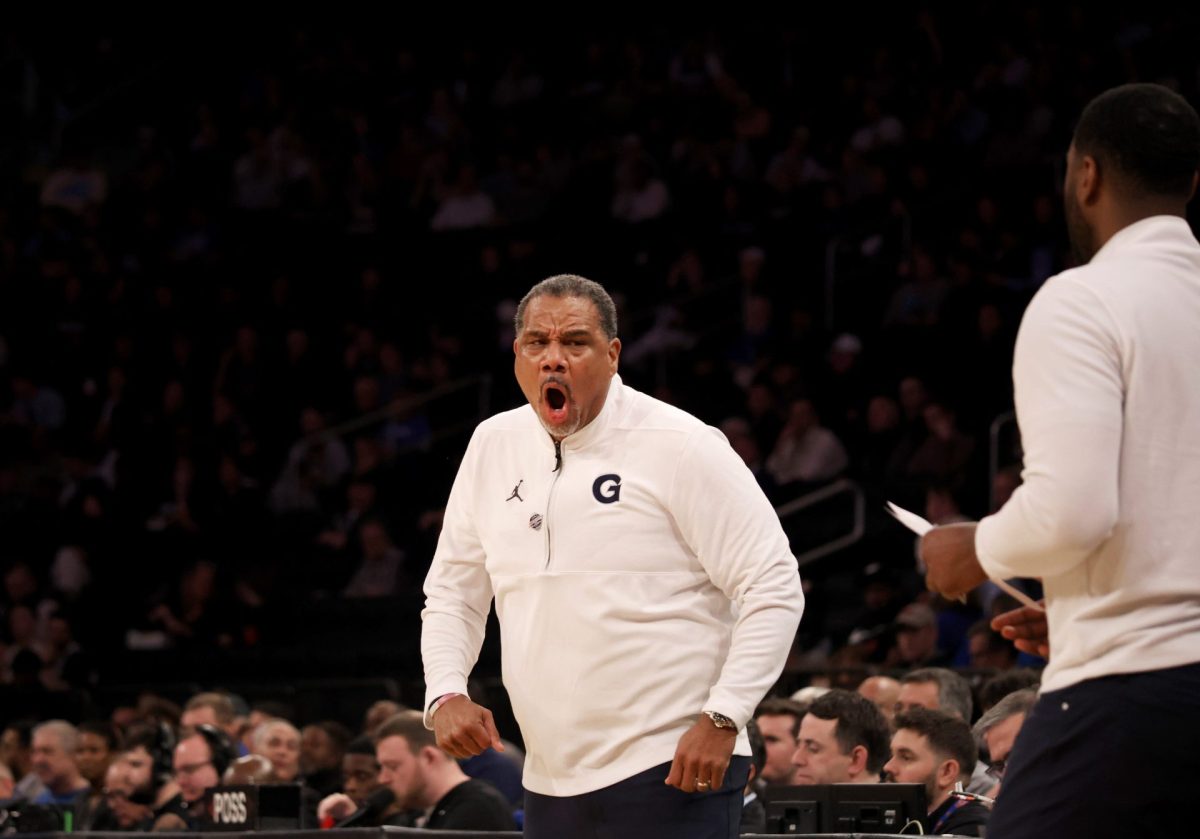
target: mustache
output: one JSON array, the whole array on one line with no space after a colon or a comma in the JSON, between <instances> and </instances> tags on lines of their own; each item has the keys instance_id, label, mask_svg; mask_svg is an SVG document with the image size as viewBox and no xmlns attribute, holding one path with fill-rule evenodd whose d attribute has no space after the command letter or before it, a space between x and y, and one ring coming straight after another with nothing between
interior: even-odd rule
<instances>
[{"instance_id":1,"label":"mustache","mask_svg":"<svg viewBox=\"0 0 1200 839\"><path fill-rule=\"evenodd\" d=\"M565 393L569 399L572 395L571 387L562 377L552 374L541 380L539 390L543 398L548 385L554 385Z\"/></svg>"}]
</instances>

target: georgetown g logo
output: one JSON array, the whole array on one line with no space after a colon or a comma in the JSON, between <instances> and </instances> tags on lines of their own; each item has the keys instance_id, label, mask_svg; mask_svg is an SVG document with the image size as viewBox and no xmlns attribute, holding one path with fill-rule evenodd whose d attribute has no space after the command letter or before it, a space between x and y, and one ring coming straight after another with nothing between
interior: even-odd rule
<instances>
[{"instance_id":1,"label":"georgetown g logo","mask_svg":"<svg viewBox=\"0 0 1200 839\"><path fill-rule=\"evenodd\" d=\"M620 500L621 478L616 474L606 474L598 477L593 484L592 491L596 500L603 504L610 504Z\"/></svg>"}]
</instances>

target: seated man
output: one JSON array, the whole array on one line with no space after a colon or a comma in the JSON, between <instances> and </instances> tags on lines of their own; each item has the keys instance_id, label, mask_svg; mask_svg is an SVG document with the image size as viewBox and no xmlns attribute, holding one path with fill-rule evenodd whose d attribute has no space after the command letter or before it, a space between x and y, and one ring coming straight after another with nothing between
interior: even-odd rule
<instances>
[{"instance_id":1,"label":"seated man","mask_svg":"<svg viewBox=\"0 0 1200 839\"><path fill-rule=\"evenodd\" d=\"M370 737L363 736L350 741L342 757L342 792L332 793L320 801L318 808L318 821L323 826L334 826L353 814L358 813L353 826L362 827L387 826L412 827L417 814L404 812L392 793L392 799L386 803L382 797L376 795L377 791L389 789L379 780L380 768L376 756L374 743Z\"/></svg>"},{"instance_id":2,"label":"seated man","mask_svg":"<svg viewBox=\"0 0 1200 839\"><path fill-rule=\"evenodd\" d=\"M900 693L901 685L896 679L882 675L875 675L867 678L857 687L857 692L871 701L878 707L890 723L895 715L895 705Z\"/></svg>"},{"instance_id":3,"label":"seated man","mask_svg":"<svg viewBox=\"0 0 1200 839\"><path fill-rule=\"evenodd\" d=\"M39 725L33 730L32 743L32 768L46 788L32 802L36 804L52 804L62 806L73 806L85 798L92 787L79 771L75 758L78 742L78 732L74 725L62 720L52 720Z\"/></svg>"},{"instance_id":4,"label":"seated man","mask_svg":"<svg viewBox=\"0 0 1200 839\"><path fill-rule=\"evenodd\" d=\"M880 771L887 759L890 729L886 719L872 702L856 693L836 688L816 699L801 722L797 744L792 760L797 768L795 784L878 783Z\"/></svg>"},{"instance_id":5,"label":"seated man","mask_svg":"<svg viewBox=\"0 0 1200 839\"><path fill-rule=\"evenodd\" d=\"M895 705L896 714L919 707L931 710L939 710L958 717L969 724L972 716L973 702L970 685L963 676L947 668L929 667L913 670L903 676Z\"/></svg>"},{"instance_id":6,"label":"seated man","mask_svg":"<svg viewBox=\"0 0 1200 839\"><path fill-rule=\"evenodd\" d=\"M175 782L171 751L174 741L171 731L164 724L136 726L129 731L122 750L113 762L119 769L119 783L107 789L109 806L121 816L127 816L131 807L146 807L139 825L142 829L165 830L180 830L186 828L186 807L179 785ZM124 790L127 800L118 807L114 800Z\"/></svg>"},{"instance_id":7,"label":"seated man","mask_svg":"<svg viewBox=\"0 0 1200 839\"><path fill-rule=\"evenodd\" d=\"M342 761L347 745L351 739L351 732L339 722L329 720L305 726L301 731L300 746L300 768L305 784L325 796L340 790L342 783Z\"/></svg>"},{"instance_id":8,"label":"seated man","mask_svg":"<svg viewBox=\"0 0 1200 839\"><path fill-rule=\"evenodd\" d=\"M895 721L896 731L891 740L891 758L884 767L885 773L892 782L923 784L926 789L928 814L922 825L924 834L950 834L966 836L982 836L981 828L986 826L990 811L980 802L956 798L951 795L957 784L967 780L977 760L977 752L970 728L965 722L955 716L918 707L898 714Z\"/></svg>"},{"instance_id":9,"label":"seated man","mask_svg":"<svg viewBox=\"0 0 1200 839\"><path fill-rule=\"evenodd\" d=\"M945 668L929 667L911 671L901 679L900 692L895 705L897 713L919 707L941 711L957 717L969 724L973 713L973 700L970 685L962 675ZM995 781L988 773L986 764L978 761L965 788L969 793L986 794L994 787Z\"/></svg>"},{"instance_id":10,"label":"seated man","mask_svg":"<svg viewBox=\"0 0 1200 839\"><path fill-rule=\"evenodd\" d=\"M379 781L390 787L401 810L422 812L417 826L432 830L494 831L513 831L517 827L507 800L490 784L467 776L456 761L437 746L434 734L425 728L421 711L405 711L394 716L381 725L375 732L376 757L380 768ZM332 796L322 803L321 816L341 820L354 811L347 796Z\"/></svg>"},{"instance_id":11,"label":"seated man","mask_svg":"<svg viewBox=\"0 0 1200 839\"><path fill-rule=\"evenodd\" d=\"M766 812L764 803L758 795L758 791L763 785L760 779L766 760L766 748L761 734L755 721L751 720L747 724L746 732L750 742L752 753L752 760L747 784L743 792L743 806L739 830L739 834L761 834L766 832Z\"/></svg>"},{"instance_id":12,"label":"seated man","mask_svg":"<svg viewBox=\"0 0 1200 839\"><path fill-rule=\"evenodd\" d=\"M987 794L994 798L998 793L1013 745L1027 715L1037 701L1037 688L1026 688L1007 695L982 715L972 730L978 746L986 750L988 758L988 773L996 781L995 786Z\"/></svg>"},{"instance_id":13,"label":"seated man","mask_svg":"<svg viewBox=\"0 0 1200 839\"><path fill-rule=\"evenodd\" d=\"M223 776L237 755L232 739L222 730L205 723L194 726L191 734L183 737L175 747L173 759L174 776L187 809L189 826L197 826L204 816L204 794L207 790L220 784Z\"/></svg>"},{"instance_id":14,"label":"seated man","mask_svg":"<svg viewBox=\"0 0 1200 839\"><path fill-rule=\"evenodd\" d=\"M105 832L138 830L151 816L151 810L149 806L131 801L134 788L125 767L117 760L109 764L106 772L101 804L87 821L81 820L78 824L80 831L96 831Z\"/></svg>"},{"instance_id":15,"label":"seated man","mask_svg":"<svg viewBox=\"0 0 1200 839\"><path fill-rule=\"evenodd\" d=\"M766 763L759 774L764 783L771 786L795 784L796 768L792 762L792 757L796 749L796 740L805 711L799 703L789 699L771 697L762 701L756 709L754 718L766 749Z\"/></svg>"}]
</instances>

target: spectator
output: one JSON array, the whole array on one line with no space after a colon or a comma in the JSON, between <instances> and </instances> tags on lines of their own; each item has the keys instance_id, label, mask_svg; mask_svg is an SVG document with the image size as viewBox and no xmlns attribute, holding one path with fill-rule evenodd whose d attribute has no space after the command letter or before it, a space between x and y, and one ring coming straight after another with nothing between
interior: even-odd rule
<instances>
[{"instance_id":1,"label":"spectator","mask_svg":"<svg viewBox=\"0 0 1200 839\"><path fill-rule=\"evenodd\" d=\"M973 712L973 702L970 685L964 677L954 671L943 668L929 667L911 671L901 679L901 688L895 705L897 714L919 707L950 714L970 724ZM973 793L984 794L994 785L987 772L987 766L979 760L974 767L966 791Z\"/></svg>"},{"instance_id":2,"label":"spectator","mask_svg":"<svg viewBox=\"0 0 1200 839\"><path fill-rule=\"evenodd\" d=\"M189 827L194 827L203 817L203 799L205 791L219 784L224 774L237 756L233 742L224 731L208 724L197 724L191 733L183 736L175 747L173 759L174 776L187 811Z\"/></svg>"},{"instance_id":3,"label":"spectator","mask_svg":"<svg viewBox=\"0 0 1200 839\"><path fill-rule=\"evenodd\" d=\"M467 778L454 759L438 748L432 733L425 729L421 712L405 711L392 717L380 726L375 736L376 754L380 768L379 781L391 788L401 809L422 812L417 825L429 830L512 831L515 825L508 803L495 788L483 781ZM340 820L353 811L353 802L345 795L337 803L329 802L326 815Z\"/></svg>"},{"instance_id":4,"label":"spectator","mask_svg":"<svg viewBox=\"0 0 1200 839\"><path fill-rule=\"evenodd\" d=\"M300 773L301 733L287 720L273 719L264 722L255 729L253 740L253 753L266 757L273 765L273 780L277 783L291 783L298 780Z\"/></svg>"},{"instance_id":5,"label":"spectator","mask_svg":"<svg viewBox=\"0 0 1200 839\"><path fill-rule=\"evenodd\" d=\"M979 802L954 799L951 794L957 785L967 780L977 760L977 753L969 725L958 717L924 708L916 708L896 715L896 731L891 740L891 758L883 769L891 782L920 784L925 787L928 813L923 822L924 833L933 834L950 834L964 836L982 836L990 811Z\"/></svg>"},{"instance_id":6,"label":"spectator","mask_svg":"<svg viewBox=\"0 0 1200 839\"><path fill-rule=\"evenodd\" d=\"M204 692L192 696L184 706L179 722L180 738L190 735L198 725L206 724L222 730L226 735L232 738L238 734L235 706L230 696L219 692Z\"/></svg>"},{"instance_id":7,"label":"spectator","mask_svg":"<svg viewBox=\"0 0 1200 839\"><path fill-rule=\"evenodd\" d=\"M130 821L153 830L184 830L187 815L180 787L175 781L172 760L173 736L169 728L160 723L136 726L127 733L122 751L112 761L120 773L116 776L109 772L106 781L106 804L126 830ZM141 812L130 813L142 807Z\"/></svg>"},{"instance_id":8,"label":"spectator","mask_svg":"<svg viewBox=\"0 0 1200 839\"><path fill-rule=\"evenodd\" d=\"M913 602L904 607L897 615L894 623L896 635L895 646L888 654L888 664L894 667L922 667L950 664L950 656L938 648L939 634L936 615L928 605L918 602Z\"/></svg>"},{"instance_id":9,"label":"spectator","mask_svg":"<svg viewBox=\"0 0 1200 839\"><path fill-rule=\"evenodd\" d=\"M41 724L33 729L31 759L32 769L45 786L45 790L32 800L36 804L52 804L62 806L73 806L83 801L92 787L80 773L75 758L79 740L77 728L62 720L52 720Z\"/></svg>"},{"instance_id":10,"label":"spectator","mask_svg":"<svg viewBox=\"0 0 1200 839\"><path fill-rule=\"evenodd\" d=\"M805 711L803 706L789 699L771 697L761 702L755 711L754 720L764 745L765 761L756 776L763 784L773 786L789 786L795 783L797 768L792 762L792 757L796 750L797 738Z\"/></svg>"},{"instance_id":11,"label":"spectator","mask_svg":"<svg viewBox=\"0 0 1200 839\"><path fill-rule=\"evenodd\" d=\"M747 734L751 744L752 758L749 780L743 793L743 804L739 834L760 834L766 830L766 809L757 792L760 787L760 780L766 759L766 749L756 723L752 718L747 724Z\"/></svg>"},{"instance_id":12,"label":"spectator","mask_svg":"<svg viewBox=\"0 0 1200 839\"><path fill-rule=\"evenodd\" d=\"M988 669L1000 671L1010 669L1016 665L1017 655L1015 648L996 631L992 629L989 621L981 620L972 626L968 631L967 637L970 657L970 667L977 669Z\"/></svg>"},{"instance_id":13,"label":"spectator","mask_svg":"<svg viewBox=\"0 0 1200 839\"><path fill-rule=\"evenodd\" d=\"M813 403L807 399L798 399L791 402L788 420L780 433L778 440L767 460L767 469L776 483L782 487L789 484L828 481L844 471L849 462L845 449L833 433L820 425Z\"/></svg>"},{"instance_id":14,"label":"spectator","mask_svg":"<svg viewBox=\"0 0 1200 839\"><path fill-rule=\"evenodd\" d=\"M1009 694L986 711L975 724L973 731L975 739L987 756L988 772L997 784L988 794L994 798L1003 780L1013 745L1026 717L1037 701L1037 689L1027 688Z\"/></svg>"},{"instance_id":15,"label":"spectator","mask_svg":"<svg viewBox=\"0 0 1200 839\"><path fill-rule=\"evenodd\" d=\"M857 689L858 694L872 701L891 724L896 714L896 706L901 690L901 684L895 679L887 676L878 675L869 677L862 682Z\"/></svg>"},{"instance_id":16,"label":"spectator","mask_svg":"<svg viewBox=\"0 0 1200 839\"><path fill-rule=\"evenodd\" d=\"M88 804L93 808L99 804L108 767L120 750L120 734L110 722L91 720L81 723L77 730L77 743L74 759L80 774L91 786Z\"/></svg>"},{"instance_id":17,"label":"spectator","mask_svg":"<svg viewBox=\"0 0 1200 839\"><path fill-rule=\"evenodd\" d=\"M314 789L323 797L342 789L343 757L352 734L345 726L335 721L328 720L303 727L301 732L300 747L300 769L306 785Z\"/></svg>"},{"instance_id":18,"label":"spectator","mask_svg":"<svg viewBox=\"0 0 1200 839\"><path fill-rule=\"evenodd\" d=\"M817 698L809 708L800 725L793 761L797 768L795 779L796 784L878 783L880 779L880 771L887 760L890 729L886 720L873 703L863 697L845 690L835 689Z\"/></svg>"},{"instance_id":19,"label":"spectator","mask_svg":"<svg viewBox=\"0 0 1200 839\"><path fill-rule=\"evenodd\" d=\"M342 786L344 791L331 794L322 799L318 806L318 818L321 824L336 823L368 805L368 800L375 801L379 790L391 790L380 781L379 772L380 768L375 753L375 746L371 737L358 737L349 743L343 758ZM389 804L379 809L361 822L360 826L388 826L412 827L416 814L403 811L398 800L393 796Z\"/></svg>"},{"instance_id":20,"label":"spectator","mask_svg":"<svg viewBox=\"0 0 1200 839\"><path fill-rule=\"evenodd\" d=\"M379 519L370 519L362 524L358 531L362 560L343 592L343 596L350 598L374 598L394 596L400 590L403 580L404 554L393 545L384 524Z\"/></svg>"}]
</instances>

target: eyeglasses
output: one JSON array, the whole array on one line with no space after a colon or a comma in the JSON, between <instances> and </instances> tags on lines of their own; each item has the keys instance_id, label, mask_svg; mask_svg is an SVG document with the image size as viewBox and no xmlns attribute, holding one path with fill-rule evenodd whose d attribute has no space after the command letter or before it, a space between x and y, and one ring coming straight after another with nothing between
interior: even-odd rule
<instances>
[{"instance_id":1,"label":"eyeglasses","mask_svg":"<svg viewBox=\"0 0 1200 839\"><path fill-rule=\"evenodd\" d=\"M203 762L176 766L174 769L175 775L192 775L203 769L204 767L213 765L211 761L205 761Z\"/></svg>"},{"instance_id":2,"label":"eyeglasses","mask_svg":"<svg viewBox=\"0 0 1200 839\"><path fill-rule=\"evenodd\" d=\"M986 771L988 775L998 781L1003 779L1007 766L1007 760L1000 760L990 763Z\"/></svg>"}]
</instances>

